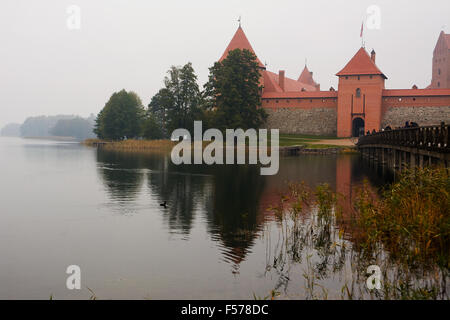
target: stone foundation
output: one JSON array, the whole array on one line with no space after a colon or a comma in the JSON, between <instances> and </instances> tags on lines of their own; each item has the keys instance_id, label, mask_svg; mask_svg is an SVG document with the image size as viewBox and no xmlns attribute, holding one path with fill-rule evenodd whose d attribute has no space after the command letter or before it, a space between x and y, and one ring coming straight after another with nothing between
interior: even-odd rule
<instances>
[{"instance_id":1,"label":"stone foundation","mask_svg":"<svg viewBox=\"0 0 450 320\"><path fill-rule=\"evenodd\" d=\"M337 131L337 113L335 108L313 108L309 109L293 108L265 108L268 118L266 127L269 129L279 129L282 134L305 134L318 135L335 136ZM450 123L450 106L446 107L432 107L428 106L424 107L414 107L390 107L384 114L381 124L381 129L389 125L393 128L398 127L403 127L406 121L412 121L417 123L421 126L439 125L443 120L446 123Z\"/></svg>"},{"instance_id":2,"label":"stone foundation","mask_svg":"<svg viewBox=\"0 0 450 320\"><path fill-rule=\"evenodd\" d=\"M438 125L443 121L446 123L450 123L450 107L430 107L392 107L388 109L385 113L381 123L381 128L384 128L389 125L393 128L398 127L403 127L406 121L411 121L416 122L419 126L423 126Z\"/></svg>"},{"instance_id":3,"label":"stone foundation","mask_svg":"<svg viewBox=\"0 0 450 320\"><path fill-rule=\"evenodd\" d=\"M314 108L310 109L290 108L279 108L275 109L269 108L265 109L269 116L267 122L267 129L279 129L280 133L289 134L303 134L320 135L335 136L337 131L337 113L335 108Z\"/></svg>"}]
</instances>

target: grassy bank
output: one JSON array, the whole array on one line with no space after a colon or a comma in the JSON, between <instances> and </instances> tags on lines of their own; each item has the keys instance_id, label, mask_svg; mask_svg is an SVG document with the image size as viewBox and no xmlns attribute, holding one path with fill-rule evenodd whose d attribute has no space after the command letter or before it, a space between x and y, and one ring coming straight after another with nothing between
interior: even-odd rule
<instances>
[{"instance_id":1,"label":"grassy bank","mask_svg":"<svg viewBox=\"0 0 450 320\"><path fill-rule=\"evenodd\" d=\"M348 139L344 139L331 136L320 136L310 135L288 134L280 134L280 138L279 143L281 147L286 146L303 145L307 148L311 149L334 148L347 148L352 147L353 144Z\"/></svg>"},{"instance_id":2,"label":"grassy bank","mask_svg":"<svg viewBox=\"0 0 450 320\"><path fill-rule=\"evenodd\" d=\"M111 141L96 139L88 139L83 142L84 145L91 146L96 146L101 143L103 149L107 150L127 152L133 152L142 153L159 151L160 152L169 152L176 143L169 140L139 140ZM340 139L335 137L303 135L280 134L279 145L281 147L296 146L301 145L308 149L324 149L335 148L340 149L340 152L354 152L354 147L350 145L346 139ZM205 146L210 142L204 142L203 145Z\"/></svg>"},{"instance_id":3,"label":"grassy bank","mask_svg":"<svg viewBox=\"0 0 450 320\"><path fill-rule=\"evenodd\" d=\"M102 143L102 148L105 150L127 152L145 153L148 152L170 152L175 143L169 140L136 140L114 141L108 141L96 139L88 139L83 142L84 145L89 146L95 146L100 143Z\"/></svg>"}]
</instances>

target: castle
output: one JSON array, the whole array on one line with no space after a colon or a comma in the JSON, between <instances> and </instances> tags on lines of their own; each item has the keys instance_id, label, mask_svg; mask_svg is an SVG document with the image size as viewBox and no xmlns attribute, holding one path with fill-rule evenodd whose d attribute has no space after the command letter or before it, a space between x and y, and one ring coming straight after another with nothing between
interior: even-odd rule
<instances>
[{"instance_id":1,"label":"castle","mask_svg":"<svg viewBox=\"0 0 450 320\"><path fill-rule=\"evenodd\" d=\"M432 71L432 83L426 88L450 88L450 34L446 34L441 30L437 43L433 52Z\"/></svg>"},{"instance_id":2,"label":"castle","mask_svg":"<svg viewBox=\"0 0 450 320\"><path fill-rule=\"evenodd\" d=\"M412 89L385 89L387 77L376 65L376 54L374 50L369 54L362 46L344 67L336 75L339 79L338 90L331 88L327 91L320 91L320 85L314 81L312 72L305 66L297 80L286 77L284 69L276 73L267 70L265 65L257 58L261 75L260 82L263 87L262 96L262 106L268 113L267 129L279 129L281 133L327 135L341 137L358 136L368 131L378 131L387 126L394 128L403 126L406 121L413 121L422 126L438 124L443 121L450 122L450 35L441 32L433 57L433 76L431 85L425 89L419 89L414 85ZM229 51L236 49L247 49L256 55L241 26L240 25L219 61L225 59Z\"/></svg>"}]
</instances>

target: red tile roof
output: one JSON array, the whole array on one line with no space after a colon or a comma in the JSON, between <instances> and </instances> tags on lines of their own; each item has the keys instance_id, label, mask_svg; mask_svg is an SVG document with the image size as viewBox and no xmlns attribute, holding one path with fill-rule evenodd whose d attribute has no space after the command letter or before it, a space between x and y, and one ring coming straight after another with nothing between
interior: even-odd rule
<instances>
[{"instance_id":1,"label":"red tile roof","mask_svg":"<svg viewBox=\"0 0 450 320\"><path fill-rule=\"evenodd\" d=\"M337 98L339 92L335 91L305 91L301 92L297 91L293 92L292 91L290 92L264 92L262 96L262 99L271 99L294 98Z\"/></svg>"},{"instance_id":2,"label":"red tile roof","mask_svg":"<svg viewBox=\"0 0 450 320\"><path fill-rule=\"evenodd\" d=\"M279 85L279 75L275 73L266 70L264 73L264 92L283 92L283 91ZM285 85L284 92L300 91L303 89L307 91L315 91L317 90L315 86L297 81L291 78L285 77Z\"/></svg>"},{"instance_id":3,"label":"red tile roof","mask_svg":"<svg viewBox=\"0 0 450 320\"><path fill-rule=\"evenodd\" d=\"M384 89L382 93L383 97L393 97L414 96L450 96L450 89Z\"/></svg>"},{"instance_id":4,"label":"red tile roof","mask_svg":"<svg viewBox=\"0 0 450 320\"><path fill-rule=\"evenodd\" d=\"M378 68L372 60L366 51L362 46L354 56L347 64L343 69L336 74L337 76L350 75L381 75L385 78L387 78Z\"/></svg>"},{"instance_id":5,"label":"red tile roof","mask_svg":"<svg viewBox=\"0 0 450 320\"><path fill-rule=\"evenodd\" d=\"M317 84L314 80L312 76L312 74L308 69L306 65L305 66L302 72L297 81L314 86L318 85Z\"/></svg>"},{"instance_id":6,"label":"red tile roof","mask_svg":"<svg viewBox=\"0 0 450 320\"><path fill-rule=\"evenodd\" d=\"M241 26L239 26L233 37L219 61L221 61L227 57L229 51L236 50L234 49L239 49L243 50L246 49L250 51L254 54L256 55ZM263 68L265 68L265 67L257 57L257 59L258 65Z\"/></svg>"}]
</instances>

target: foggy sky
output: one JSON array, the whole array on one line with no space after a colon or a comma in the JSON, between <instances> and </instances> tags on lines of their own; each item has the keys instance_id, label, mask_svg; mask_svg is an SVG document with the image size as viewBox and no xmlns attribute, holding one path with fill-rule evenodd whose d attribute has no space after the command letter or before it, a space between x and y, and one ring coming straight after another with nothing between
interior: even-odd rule
<instances>
[{"instance_id":1,"label":"foggy sky","mask_svg":"<svg viewBox=\"0 0 450 320\"><path fill-rule=\"evenodd\" d=\"M306 58L316 80L325 91L331 86L338 87L336 74L361 47L360 30L368 6L375 4L381 8L381 30L365 30L366 50L376 49L377 65L387 75L386 88L409 88L416 83L420 89L430 84L432 53L440 31L450 32L450 1L375 1L348 0L336 1L292 1L176 0L159 1L127 0L57 0L2 0L0 4L0 127L10 122L23 122L27 116L65 114L78 114L84 116L99 112L112 93L123 88L137 92L146 106L152 97L162 86L165 74L170 66L192 62L201 86L207 81L208 69L222 54L238 26L237 19L242 15L242 26L257 55L270 71L286 70L286 76L297 79L303 68ZM81 9L81 30L69 30L66 25L67 16L66 10L69 5L78 5Z\"/></svg>"}]
</instances>

